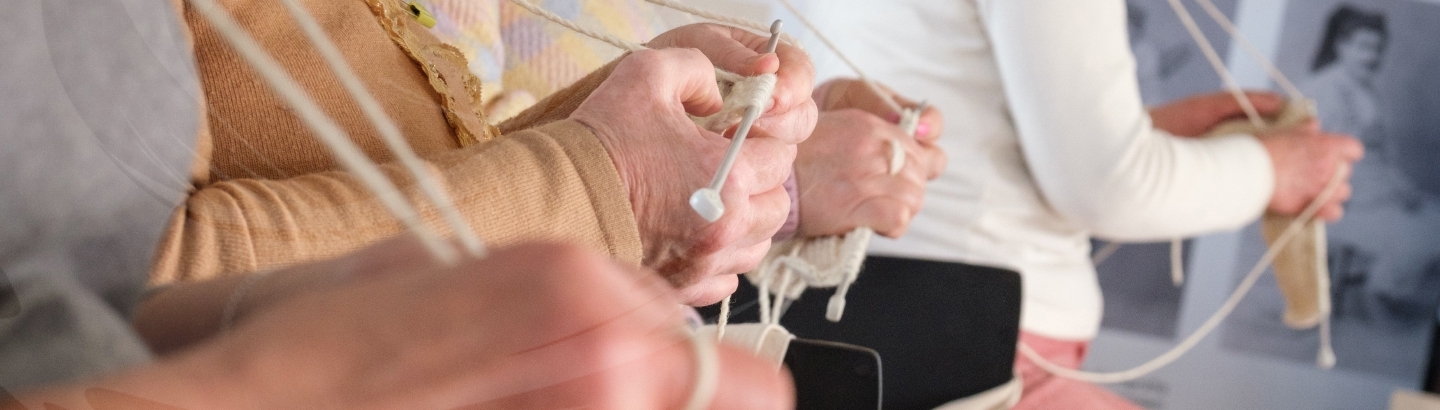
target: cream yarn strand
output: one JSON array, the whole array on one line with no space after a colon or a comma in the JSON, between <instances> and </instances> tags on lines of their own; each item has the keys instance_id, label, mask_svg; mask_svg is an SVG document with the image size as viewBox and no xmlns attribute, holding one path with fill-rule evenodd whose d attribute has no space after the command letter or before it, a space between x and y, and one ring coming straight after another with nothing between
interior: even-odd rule
<instances>
[{"instance_id":1,"label":"cream yarn strand","mask_svg":"<svg viewBox=\"0 0 1440 410\"><path fill-rule=\"evenodd\" d=\"M1125 371L1102 373L1080 371L1059 366L1046 360L1022 341L1018 346L1019 352L1040 367L1057 376L1098 383L1116 383L1137 379L1171 363L1186 353L1211 332L1232 312L1286 245L1298 235L1304 225L1312 220L1322 204L1328 201L1343 181L1348 169L1348 165L1341 165L1321 193L1276 239L1221 307L1188 337L1169 351L1143 364ZM1200 48L1207 61L1221 78L1227 88L1244 110L1249 121L1258 128L1264 128L1264 121L1226 67L1214 48L1180 0L1167 0L1188 33ZM1210 0L1196 0L1206 12L1258 62L1263 66L1269 76L1284 89L1292 100L1304 100L1303 94L1251 44L1213 4ZM1329 315L1325 315L1320 324L1321 347L1316 359L1320 366L1327 368L1334 366L1335 356L1331 344ZM1177 238L1171 241L1171 262L1172 282L1178 286L1183 282L1183 239ZM1118 245L1112 242L1097 253L1094 260L1097 265L1114 252Z\"/></svg>"},{"instance_id":2,"label":"cream yarn strand","mask_svg":"<svg viewBox=\"0 0 1440 410\"><path fill-rule=\"evenodd\" d=\"M411 149L394 122L383 110L380 104L366 89L363 83L322 28L297 0L280 0L298 23L305 35L311 42L371 123L377 130L389 149L407 171L415 177L419 188L429 201L437 207L442 216L471 257L483 257L486 252L484 242L465 220L446 188L436 178L432 178L419 156Z\"/></svg>"},{"instance_id":3,"label":"cream yarn strand","mask_svg":"<svg viewBox=\"0 0 1440 410\"><path fill-rule=\"evenodd\" d=\"M439 261L450 266L459 261L458 250L445 242L420 219L418 211L409 204L396 186L384 176L377 165L369 159L335 122L323 112L292 77L240 27L238 23L212 0L189 0L196 9L239 54L250 66L256 70L276 94L280 96L327 147L346 170L355 176L380 199L383 205L420 239L427 251ZM418 179L430 178L427 173L413 176Z\"/></svg>"},{"instance_id":4,"label":"cream yarn strand","mask_svg":"<svg viewBox=\"0 0 1440 410\"><path fill-rule=\"evenodd\" d=\"M1188 352L1229 316L1278 255L1280 250L1299 233L1302 226L1312 220L1322 204L1327 203L1344 180L1349 166L1343 165L1338 168L1320 195L1305 208L1300 215L1281 235L1254 266L1221 307L1190 335L1169 351L1145 363L1128 370L1115 372L1090 372L1071 369L1057 365L1047 360L1022 341L1018 346L1018 351L1038 366L1053 374L1061 377L1097 383L1118 383L1132 380L1142 377L1171 363ZM1328 322L1322 322L1322 326L1328 326ZM1333 361L1333 351L1330 355Z\"/></svg>"}]
</instances>

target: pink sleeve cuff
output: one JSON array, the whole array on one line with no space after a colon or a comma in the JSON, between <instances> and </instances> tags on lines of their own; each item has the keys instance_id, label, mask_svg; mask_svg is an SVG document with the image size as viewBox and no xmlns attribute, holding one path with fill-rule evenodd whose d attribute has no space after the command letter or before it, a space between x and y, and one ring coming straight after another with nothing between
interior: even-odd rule
<instances>
[{"instance_id":1,"label":"pink sleeve cuff","mask_svg":"<svg viewBox=\"0 0 1440 410\"><path fill-rule=\"evenodd\" d=\"M777 242L792 239L798 230L800 206L799 201L799 193L795 175L792 169L792 173L783 185L790 198L790 205L789 213L785 222L777 233L772 237L772 241Z\"/></svg>"}]
</instances>

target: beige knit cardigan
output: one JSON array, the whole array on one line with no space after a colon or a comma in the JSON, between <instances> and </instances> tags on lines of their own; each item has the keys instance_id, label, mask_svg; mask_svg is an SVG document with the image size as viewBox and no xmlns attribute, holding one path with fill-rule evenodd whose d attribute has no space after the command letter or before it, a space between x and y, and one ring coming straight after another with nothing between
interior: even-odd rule
<instances>
[{"instance_id":1,"label":"beige knit cardigan","mask_svg":"<svg viewBox=\"0 0 1440 410\"><path fill-rule=\"evenodd\" d=\"M550 240L578 243L636 265L641 261L641 241L626 189L605 149L588 128L565 118L605 78L613 64L544 100L498 128L489 125L480 110L480 87L457 50L440 43L412 18L399 0L305 0L304 2L434 174L446 184L468 221L489 243L501 246L527 240ZM354 178L343 171L293 114L187 4L176 3L189 26L203 89L208 127L200 132L192 195L175 212L158 250L151 282L156 284L250 273L345 254L404 232L400 223ZM222 0L222 4L297 79L305 89L401 187L431 226L442 227L437 211L420 197L412 179L395 165L379 137L281 6L270 0Z\"/></svg>"}]
</instances>

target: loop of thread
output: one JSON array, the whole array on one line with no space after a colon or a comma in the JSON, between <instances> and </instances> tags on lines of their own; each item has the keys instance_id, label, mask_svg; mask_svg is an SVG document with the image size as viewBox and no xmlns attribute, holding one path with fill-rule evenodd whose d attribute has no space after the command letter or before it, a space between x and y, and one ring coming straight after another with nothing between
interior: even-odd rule
<instances>
[{"instance_id":1,"label":"loop of thread","mask_svg":"<svg viewBox=\"0 0 1440 410\"><path fill-rule=\"evenodd\" d=\"M838 322L843 315L848 289L856 280L865 258L865 251L875 232L867 227L859 227L844 235L790 240L775 245L760 268L746 275L749 280L762 290L762 307L770 307L776 311L761 318L773 323L779 323L779 307L787 300L798 299L807 288L837 288L827 307L826 318ZM768 300L772 294L776 300L770 304Z\"/></svg>"},{"instance_id":2,"label":"loop of thread","mask_svg":"<svg viewBox=\"0 0 1440 410\"><path fill-rule=\"evenodd\" d=\"M671 0L644 0L650 3L675 10L683 13L748 29L762 33L768 33L770 29L770 25L757 22L750 20L708 11L690 6ZM786 42L798 46L799 42L787 33L781 33L780 36Z\"/></svg>"},{"instance_id":3,"label":"loop of thread","mask_svg":"<svg viewBox=\"0 0 1440 410\"><path fill-rule=\"evenodd\" d=\"M1018 343L1018 351L1038 366L1057 376L1095 383L1120 383L1140 378L1173 362L1193 348L1231 314L1243 298L1252 288L1284 247L1299 233L1303 225L1310 222L1323 204L1327 203L1344 181L1349 169L1349 165L1341 164L1323 190L1282 233L1256 263L1220 308L1214 313L1197 329L1169 351L1147 362L1128 370L1113 372L1090 372L1072 369L1057 365L1047 360L1023 342ZM1333 349L1329 348L1328 315L1322 325L1322 346L1319 361L1325 365L1325 353L1329 353L1333 365Z\"/></svg>"},{"instance_id":4,"label":"loop of thread","mask_svg":"<svg viewBox=\"0 0 1440 410\"><path fill-rule=\"evenodd\" d=\"M719 360L717 348L712 341L696 332L687 332L696 360L695 382L690 396L683 410L704 410L712 403L718 389L719 375Z\"/></svg>"},{"instance_id":5,"label":"loop of thread","mask_svg":"<svg viewBox=\"0 0 1440 410\"><path fill-rule=\"evenodd\" d=\"M1100 383L1112 383L1128 381L1144 376L1174 361L1189 350L1225 319L1284 247L1314 215L1339 186L1348 167L1342 164L1322 192L1276 240L1223 305L1199 328L1175 348L1148 362L1126 371L1105 373L1084 372L1059 366L1046 360L1023 342L1019 344L1019 352L1047 371L1061 377ZM1215 72L1222 78L1226 89L1232 94L1256 129L1265 129L1265 123L1224 64L1213 46L1200 30L1194 19L1179 0L1167 0ZM1229 19L1209 0L1195 0L1211 18L1266 70L1268 76L1284 89L1293 101L1305 101L1304 95L1281 72L1240 33ZM1325 306L1319 330L1321 345L1317 354L1317 364L1326 370L1334 367L1336 360L1331 341L1329 308ZM1177 286L1183 283L1182 239L1176 238L1171 243L1172 282ZM1121 243L1112 242L1095 254L1092 260L1097 266L1115 252Z\"/></svg>"},{"instance_id":6,"label":"loop of thread","mask_svg":"<svg viewBox=\"0 0 1440 410\"><path fill-rule=\"evenodd\" d=\"M789 11L830 50L840 58L860 79L871 91L878 95L891 110L897 113L903 112L903 107L888 93L866 75L862 69L845 54L826 36L813 24L788 0L779 0L782 5Z\"/></svg>"},{"instance_id":7,"label":"loop of thread","mask_svg":"<svg viewBox=\"0 0 1440 410\"><path fill-rule=\"evenodd\" d=\"M698 122L702 127L715 132L719 132L739 122L744 115L747 108L758 107L762 113L773 105L772 96L779 77L774 74L764 74L759 76L749 77L743 77L726 87L722 87L723 107L719 112L703 118Z\"/></svg>"}]
</instances>

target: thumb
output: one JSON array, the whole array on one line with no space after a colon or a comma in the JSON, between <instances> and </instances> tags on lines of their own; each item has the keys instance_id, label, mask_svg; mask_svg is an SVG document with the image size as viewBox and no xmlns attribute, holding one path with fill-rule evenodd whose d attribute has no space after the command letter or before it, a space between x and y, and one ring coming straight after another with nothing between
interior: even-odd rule
<instances>
[{"instance_id":1,"label":"thumb","mask_svg":"<svg viewBox=\"0 0 1440 410\"><path fill-rule=\"evenodd\" d=\"M1353 137L1342 135L1329 135L1334 141L1334 145L1340 156L1344 161L1352 162L1360 160L1364 155L1364 145Z\"/></svg>"},{"instance_id":2,"label":"thumb","mask_svg":"<svg viewBox=\"0 0 1440 410\"><path fill-rule=\"evenodd\" d=\"M666 49L654 51L662 54L664 58L674 60L675 64L667 66L674 68L669 73L661 72L660 84L669 84L668 91L672 91L687 113L698 116L707 116L718 112L723 106L723 101L716 83L714 67L704 55L689 49Z\"/></svg>"},{"instance_id":3,"label":"thumb","mask_svg":"<svg viewBox=\"0 0 1440 410\"><path fill-rule=\"evenodd\" d=\"M715 66L721 69L745 76L752 76L777 72L780 66L780 59L775 53L759 53L747 44L765 44L767 38L736 28L712 24L697 24L674 29L649 44L653 47L661 48L668 47L681 47L694 48L713 61Z\"/></svg>"}]
</instances>

